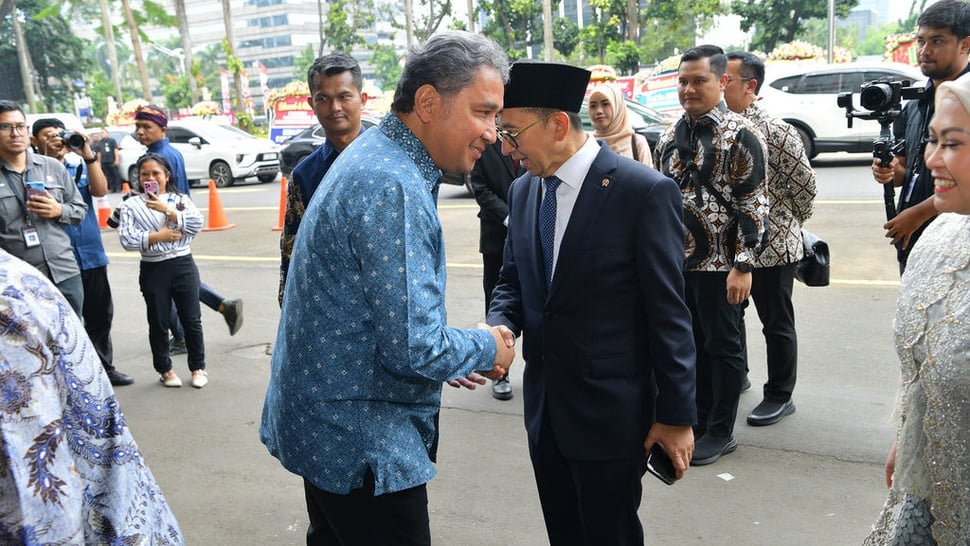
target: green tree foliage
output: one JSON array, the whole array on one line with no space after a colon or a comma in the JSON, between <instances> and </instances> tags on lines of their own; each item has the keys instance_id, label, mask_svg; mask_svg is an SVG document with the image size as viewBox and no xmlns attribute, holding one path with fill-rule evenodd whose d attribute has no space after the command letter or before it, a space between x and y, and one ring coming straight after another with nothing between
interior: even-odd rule
<instances>
[{"instance_id":1,"label":"green tree foliage","mask_svg":"<svg viewBox=\"0 0 970 546\"><path fill-rule=\"evenodd\" d=\"M379 86L385 91L393 89L396 85L403 70L400 62L400 58L392 45L378 45L374 47L371 62L374 66L375 75L379 82Z\"/></svg>"},{"instance_id":2,"label":"green tree foliage","mask_svg":"<svg viewBox=\"0 0 970 546\"><path fill-rule=\"evenodd\" d=\"M643 60L649 63L656 63L671 55L681 53L694 46L698 35L710 29L716 16L727 13L726 7L718 0L696 0L688 2L681 0L648 0L647 7L643 10L644 20L640 42Z\"/></svg>"},{"instance_id":3,"label":"green tree foliage","mask_svg":"<svg viewBox=\"0 0 970 546\"><path fill-rule=\"evenodd\" d=\"M307 44L306 48L302 51L299 56L294 59L293 70L293 77L302 81L306 78L308 69L313 63L317 57L312 44Z\"/></svg>"},{"instance_id":4,"label":"green tree foliage","mask_svg":"<svg viewBox=\"0 0 970 546\"><path fill-rule=\"evenodd\" d=\"M19 0L16 5L22 24L27 50L35 71L39 103L48 111L73 111L74 81L83 80L84 72L91 62L85 54L85 44L71 29L68 20L55 9L58 5L49 0ZM25 100L10 17L0 20L0 75L0 96L17 101Z\"/></svg>"},{"instance_id":5,"label":"green tree foliage","mask_svg":"<svg viewBox=\"0 0 970 546\"><path fill-rule=\"evenodd\" d=\"M827 2L816 0L759 0L750 2L733 2L732 7L733 12L741 17L741 30L748 31L754 27L755 31L750 48L768 52L781 44L795 40L807 21L814 18L827 18ZM835 0L834 5L836 18L843 18L848 15L849 10L858 5L858 0Z\"/></svg>"},{"instance_id":6,"label":"green tree foliage","mask_svg":"<svg viewBox=\"0 0 970 546\"><path fill-rule=\"evenodd\" d=\"M553 20L553 46L558 51L566 58L570 57L577 46L579 42L579 26L568 18L560 17Z\"/></svg>"},{"instance_id":7,"label":"green tree foliage","mask_svg":"<svg viewBox=\"0 0 970 546\"><path fill-rule=\"evenodd\" d=\"M884 55L886 46L886 37L891 34L899 34L905 32L899 23L890 23L876 27L870 27L864 40L861 41L855 51L856 55Z\"/></svg>"},{"instance_id":8,"label":"green tree foliage","mask_svg":"<svg viewBox=\"0 0 970 546\"><path fill-rule=\"evenodd\" d=\"M374 0L335 0L329 4L326 17L327 21L323 29L323 41L330 49L338 51L352 51L356 46L365 44L364 38L359 34L358 30L371 27L374 23L375 17Z\"/></svg>"},{"instance_id":9,"label":"green tree foliage","mask_svg":"<svg viewBox=\"0 0 970 546\"><path fill-rule=\"evenodd\" d=\"M621 0L588 0L592 11L592 19L579 32L580 39L584 52L591 57L595 57L601 65L605 60L605 56L608 43L621 41L620 26L621 19L625 11L625 2Z\"/></svg>"},{"instance_id":10,"label":"green tree foliage","mask_svg":"<svg viewBox=\"0 0 970 546\"><path fill-rule=\"evenodd\" d=\"M620 75L632 75L639 71L640 55L640 50L633 40L621 41L623 42L616 41L612 42L607 45L607 63L616 68Z\"/></svg>"},{"instance_id":11,"label":"green tree foliage","mask_svg":"<svg viewBox=\"0 0 970 546\"><path fill-rule=\"evenodd\" d=\"M504 48L509 58L513 60L525 57L527 46L541 43L543 33L542 22L542 0L479 0L478 12L486 15L488 20L482 29L482 33L492 38ZM553 0L553 12L557 10L558 0Z\"/></svg>"},{"instance_id":12,"label":"green tree foliage","mask_svg":"<svg viewBox=\"0 0 970 546\"><path fill-rule=\"evenodd\" d=\"M165 100L165 104L168 108L175 109L192 106L188 77L183 74L174 73L170 73L159 79Z\"/></svg>"}]
</instances>

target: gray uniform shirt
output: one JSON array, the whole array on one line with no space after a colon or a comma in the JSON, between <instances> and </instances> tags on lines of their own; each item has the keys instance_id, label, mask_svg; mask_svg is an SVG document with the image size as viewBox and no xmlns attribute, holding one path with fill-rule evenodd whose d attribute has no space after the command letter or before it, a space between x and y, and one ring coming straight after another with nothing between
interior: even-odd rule
<instances>
[{"instance_id":1,"label":"gray uniform shirt","mask_svg":"<svg viewBox=\"0 0 970 546\"><path fill-rule=\"evenodd\" d=\"M27 150L27 166L23 174L12 170L8 164L0 160L0 246L9 253L20 258L36 268L55 283L59 283L80 273L72 248L70 239L64 229L64 225L78 225L83 219L88 209L73 180L68 174L63 164L54 159ZM26 211L26 197L25 182L43 182L45 188L62 206L61 216L55 219L41 218ZM32 226L36 229L41 245L28 248L23 230Z\"/></svg>"}]
</instances>

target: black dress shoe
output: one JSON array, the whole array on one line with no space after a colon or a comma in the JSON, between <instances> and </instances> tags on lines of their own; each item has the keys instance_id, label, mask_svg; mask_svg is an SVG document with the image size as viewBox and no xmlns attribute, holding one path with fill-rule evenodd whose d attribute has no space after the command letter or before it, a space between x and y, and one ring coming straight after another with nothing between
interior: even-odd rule
<instances>
[{"instance_id":1,"label":"black dress shoe","mask_svg":"<svg viewBox=\"0 0 970 546\"><path fill-rule=\"evenodd\" d=\"M113 386L124 386L129 385L134 383L134 378L117 370L111 370L106 372L110 381Z\"/></svg>"},{"instance_id":2,"label":"black dress shoe","mask_svg":"<svg viewBox=\"0 0 970 546\"><path fill-rule=\"evenodd\" d=\"M736 450L737 443L733 436L727 437L720 437L709 434L705 434L696 442L690 465L695 466L699 466L711 464L717 461L721 457Z\"/></svg>"},{"instance_id":3,"label":"black dress shoe","mask_svg":"<svg viewBox=\"0 0 970 546\"><path fill-rule=\"evenodd\" d=\"M763 400L747 417L747 423L752 426L763 426L775 424L781 420L786 416L795 412L795 406L791 400L784 402L775 402L767 400Z\"/></svg>"}]
</instances>

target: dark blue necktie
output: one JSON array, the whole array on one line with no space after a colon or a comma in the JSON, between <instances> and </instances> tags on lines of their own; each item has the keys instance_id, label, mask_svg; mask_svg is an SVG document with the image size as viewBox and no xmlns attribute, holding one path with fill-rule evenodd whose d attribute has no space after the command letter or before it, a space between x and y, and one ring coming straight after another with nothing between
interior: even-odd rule
<instances>
[{"instance_id":1,"label":"dark blue necktie","mask_svg":"<svg viewBox=\"0 0 970 546\"><path fill-rule=\"evenodd\" d=\"M554 175L543 180L545 188L545 193L539 209L539 232L544 261L546 288L550 288L553 271L554 246L555 238L555 230L557 207L556 190L563 181Z\"/></svg>"}]
</instances>

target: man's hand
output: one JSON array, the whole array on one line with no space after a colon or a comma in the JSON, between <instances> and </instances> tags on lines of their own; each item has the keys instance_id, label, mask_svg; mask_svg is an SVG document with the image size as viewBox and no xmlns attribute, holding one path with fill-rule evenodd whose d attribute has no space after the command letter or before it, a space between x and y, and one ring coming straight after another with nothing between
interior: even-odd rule
<instances>
[{"instance_id":1,"label":"man's hand","mask_svg":"<svg viewBox=\"0 0 970 546\"><path fill-rule=\"evenodd\" d=\"M682 479L689 466L694 448L694 439L692 427L688 425L668 425L656 422L651 428L644 443L645 453L648 453L655 443L659 443L670 457L674 465L677 479Z\"/></svg>"},{"instance_id":2,"label":"man's hand","mask_svg":"<svg viewBox=\"0 0 970 546\"><path fill-rule=\"evenodd\" d=\"M45 195L35 195L30 197L26 204L27 210L37 216L49 219L55 219L60 217L63 212L61 204L53 198L49 192L45 191Z\"/></svg>"},{"instance_id":3,"label":"man's hand","mask_svg":"<svg viewBox=\"0 0 970 546\"><path fill-rule=\"evenodd\" d=\"M511 330L504 326L500 326L496 327L480 324L479 327L487 329L491 332L496 345L496 358L493 368L490 372L482 373L487 379L497 380L502 378L507 374L515 355L514 349L515 339L514 335Z\"/></svg>"},{"instance_id":4,"label":"man's hand","mask_svg":"<svg viewBox=\"0 0 970 546\"><path fill-rule=\"evenodd\" d=\"M447 384L455 388L459 388L463 387L474 391L479 385L485 385L487 381L485 377L475 372L473 372L466 377L448 381Z\"/></svg>"},{"instance_id":5,"label":"man's hand","mask_svg":"<svg viewBox=\"0 0 970 546\"><path fill-rule=\"evenodd\" d=\"M881 160L877 158L873 158L872 168L873 176L876 181L881 184L893 183L895 186L895 173L900 164L898 158L894 157L889 166L882 166Z\"/></svg>"},{"instance_id":6,"label":"man's hand","mask_svg":"<svg viewBox=\"0 0 970 546\"><path fill-rule=\"evenodd\" d=\"M752 273L743 273L732 267L728 274L726 284L728 304L739 304L745 301L749 297L752 281Z\"/></svg>"},{"instance_id":7,"label":"man's hand","mask_svg":"<svg viewBox=\"0 0 970 546\"><path fill-rule=\"evenodd\" d=\"M935 208L930 207L932 214L927 215L927 212L922 204L901 210L893 219L885 223L883 227L886 231L885 236L891 239L891 243L894 245L902 241L901 247L906 250L909 246L912 235L936 213Z\"/></svg>"}]
</instances>

